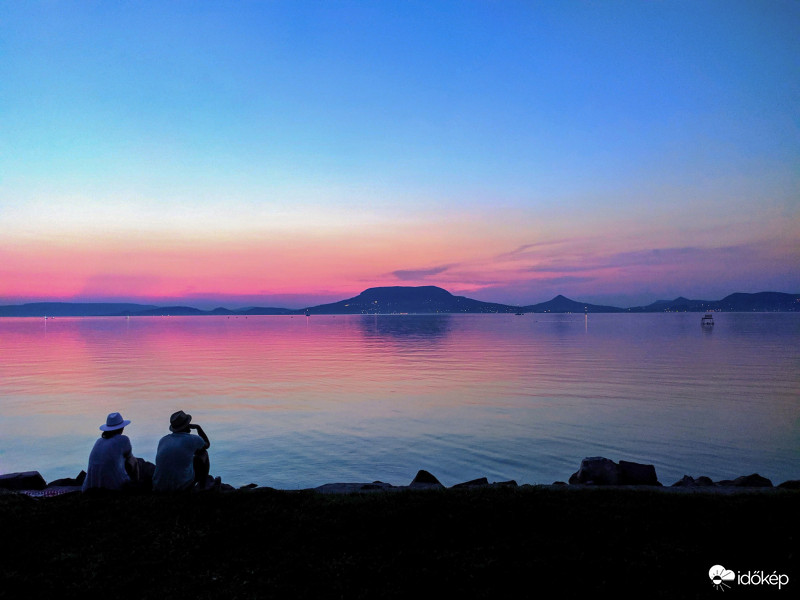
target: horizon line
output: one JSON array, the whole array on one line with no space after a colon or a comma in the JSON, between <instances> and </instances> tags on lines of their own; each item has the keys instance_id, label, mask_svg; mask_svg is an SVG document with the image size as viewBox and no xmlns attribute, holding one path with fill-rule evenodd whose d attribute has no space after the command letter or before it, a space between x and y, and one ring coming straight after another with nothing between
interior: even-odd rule
<instances>
[{"instance_id":1,"label":"horizon line","mask_svg":"<svg viewBox=\"0 0 800 600\"><path fill-rule=\"evenodd\" d=\"M730 296L737 294L752 295L770 293L793 295L800 295L800 293L769 290L764 290L757 292L732 292L717 300L701 299L695 299L680 295L670 299L659 299L646 304L640 304L628 306L621 306L576 300L560 293L547 300L525 304L510 304L502 302L475 299L468 296L455 294L440 286L430 284L417 286L373 286L365 288L353 296L318 304L301 306L297 308L292 308L284 306L251 304L230 308L222 304L206 310L190 304L176 304L176 302L191 301L191 298L181 298L169 299L160 304L158 300L100 299L62 299L32 300L0 305L0 307L21 306L36 304L87 304L91 305L114 304L129 304L143 306L149 306L160 309L169 308L187 308L207 312L219 309L223 310L270 309L294 311L301 311L344 301L357 297L368 290L402 288L408 289L435 288L442 290L455 297L462 297L488 304L495 304L515 308L524 308L547 303L560 298L587 305L600 306L625 310L645 307L664 302L674 302L681 299L693 302L718 302ZM212 298L203 303L211 304L216 301Z\"/></svg>"}]
</instances>

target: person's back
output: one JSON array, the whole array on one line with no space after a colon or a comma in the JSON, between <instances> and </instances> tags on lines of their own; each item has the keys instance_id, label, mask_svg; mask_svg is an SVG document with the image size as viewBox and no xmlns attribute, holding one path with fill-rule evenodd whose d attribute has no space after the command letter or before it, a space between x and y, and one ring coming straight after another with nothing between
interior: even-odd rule
<instances>
[{"instance_id":1,"label":"person's back","mask_svg":"<svg viewBox=\"0 0 800 600\"><path fill-rule=\"evenodd\" d=\"M159 441L156 458L156 467L153 479L153 490L158 491L178 491L190 488L195 483L194 459L195 453L203 448L205 444L199 436L181 432L166 435Z\"/></svg>"},{"instance_id":2,"label":"person's back","mask_svg":"<svg viewBox=\"0 0 800 600\"><path fill-rule=\"evenodd\" d=\"M96 441L90 454L87 473L82 486L82 490L101 488L113 490L118 490L132 482L125 464L134 460L130 439L121 433L123 428L131 422L124 420L119 413L110 413L106 424L99 427L103 432L102 436Z\"/></svg>"},{"instance_id":3,"label":"person's back","mask_svg":"<svg viewBox=\"0 0 800 600\"><path fill-rule=\"evenodd\" d=\"M166 435L159 441L156 457L156 466L153 478L153 491L181 491L191 489L196 482L204 483L209 471L209 460L206 450L210 445L208 438L198 425L190 425L191 416L179 410L170 417L170 429L173 433ZM197 430L198 435L191 435L191 429Z\"/></svg>"}]
</instances>

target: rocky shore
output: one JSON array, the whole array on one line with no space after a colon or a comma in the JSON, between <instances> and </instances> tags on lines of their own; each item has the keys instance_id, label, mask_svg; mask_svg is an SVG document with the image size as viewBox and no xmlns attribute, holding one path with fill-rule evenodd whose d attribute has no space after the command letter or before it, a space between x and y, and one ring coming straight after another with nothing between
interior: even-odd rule
<instances>
[{"instance_id":1,"label":"rocky shore","mask_svg":"<svg viewBox=\"0 0 800 600\"><path fill-rule=\"evenodd\" d=\"M655 488L665 488L658 479L653 465L621 460L617 462L604 457L588 457L582 460L578 470L569 477L568 482L556 481L552 486L651 486ZM67 478L46 482L37 470L0 475L0 491L24 493L34 497L44 497L79 491L85 477L83 470L74 478ZM725 491L730 492L745 489L800 489L800 480L789 480L774 486L770 480L755 473L730 480L713 481L707 476L694 477L687 475L671 485L669 489L686 490ZM367 482L345 482L324 484L311 490L324 494L336 494L441 489L446 488L434 475L421 469L408 485L396 485L379 481ZM454 485L449 489L470 489L488 487L518 487L517 481L489 482L487 478L483 477ZM233 486L219 482L213 484L213 478L209 478L208 489L216 491L234 491ZM239 489L253 489L260 486L252 483Z\"/></svg>"},{"instance_id":2,"label":"rocky shore","mask_svg":"<svg viewBox=\"0 0 800 600\"><path fill-rule=\"evenodd\" d=\"M46 483L35 473L4 475L0 506L3 540L0 598L25 596L71 598L113 594L141 598L400 598L433 595L462 598L543 597L583 598L588 594L657 598L712 598L719 593L708 573L719 564L734 573L775 572L784 583L780 592L791 596L798 583L798 499L796 481L775 486L755 474L726 482L686 477L670 486L660 485L651 466L587 458L568 481L541 486L478 479L446 488L431 474L421 470L410 484L397 486L380 482L327 484L314 489L287 491L255 486L191 494L120 493L116 492L75 493L78 479ZM758 598L774 590L765 585L758 589L737 590ZM751 585L755 578L740 579L731 586Z\"/></svg>"}]
</instances>

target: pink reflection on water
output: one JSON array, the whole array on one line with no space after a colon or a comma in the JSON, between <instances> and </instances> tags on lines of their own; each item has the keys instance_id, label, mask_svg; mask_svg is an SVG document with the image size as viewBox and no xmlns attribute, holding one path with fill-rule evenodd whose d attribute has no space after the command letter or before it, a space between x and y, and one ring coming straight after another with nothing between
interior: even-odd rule
<instances>
[{"instance_id":1,"label":"pink reflection on water","mask_svg":"<svg viewBox=\"0 0 800 600\"><path fill-rule=\"evenodd\" d=\"M152 461L159 436L166 434L168 414L179 408L191 413L212 438L212 469L228 480L286 487L326 483L322 478L401 481L423 467L454 483L480 476L536 482L564 479L585 455L611 454L611 458L656 462L660 459L674 469L690 468L675 453L690 457L708 455L709 465L724 451L754 461L767 454L772 439L788 439L796 410L796 361L797 322L793 330L722 316L712 335L703 334L694 315L547 315L374 316L73 318L0 320L1 470L44 470L48 479L75 475L84 466L99 427L108 412L118 411L134 422L127 430L136 454ZM753 397L764 396L768 405L753 411Z\"/></svg>"}]
</instances>

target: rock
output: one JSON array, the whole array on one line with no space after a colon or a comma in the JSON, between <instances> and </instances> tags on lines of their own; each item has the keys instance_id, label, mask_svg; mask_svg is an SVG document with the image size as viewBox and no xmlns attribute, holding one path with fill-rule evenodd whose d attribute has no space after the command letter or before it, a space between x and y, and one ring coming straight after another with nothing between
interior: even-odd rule
<instances>
[{"instance_id":1,"label":"rock","mask_svg":"<svg viewBox=\"0 0 800 600\"><path fill-rule=\"evenodd\" d=\"M221 491L222 487L222 482L220 476L213 477L209 475L206 480L205 485L197 491L210 492L217 492Z\"/></svg>"},{"instance_id":2,"label":"rock","mask_svg":"<svg viewBox=\"0 0 800 600\"><path fill-rule=\"evenodd\" d=\"M252 489L258 487L258 485L254 483L250 483L240 487L239 489Z\"/></svg>"},{"instance_id":3,"label":"rock","mask_svg":"<svg viewBox=\"0 0 800 600\"><path fill-rule=\"evenodd\" d=\"M722 480L716 483L716 485L724 487L773 487L771 481L757 474L753 474L746 476L740 476L733 480Z\"/></svg>"},{"instance_id":4,"label":"rock","mask_svg":"<svg viewBox=\"0 0 800 600\"><path fill-rule=\"evenodd\" d=\"M582 460L578 471L569 478L569 484L600 485L615 485L619 484L619 466L609 459L601 457L587 457Z\"/></svg>"},{"instance_id":5,"label":"rock","mask_svg":"<svg viewBox=\"0 0 800 600\"><path fill-rule=\"evenodd\" d=\"M419 470L415 477L411 483L440 483L438 479L429 472L425 470Z\"/></svg>"},{"instance_id":6,"label":"rock","mask_svg":"<svg viewBox=\"0 0 800 600\"><path fill-rule=\"evenodd\" d=\"M46 482L38 471L29 471L27 472L20 472L0 475L0 488L12 490L41 490L47 487Z\"/></svg>"},{"instance_id":7,"label":"rock","mask_svg":"<svg viewBox=\"0 0 800 600\"><path fill-rule=\"evenodd\" d=\"M739 477L734 480L732 485L736 487L773 487L772 482L768 479L754 473L754 474Z\"/></svg>"},{"instance_id":8,"label":"rock","mask_svg":"<svg viewBox=\"0 0 800 600\"><path fill-rule=\"evenodd\" d=\"M365 492L392 491L401 489L386 483L379 482L365 483L332 483L319 486L312 490L322 494L348 494Z\"/></svg>"},{"instance_id":9,"label":"rock","mask_svg":"<svg viewBox=\"0 0 800 600\"><path fill-rule=\"evenodd\" d=\"M513 480L508 480L510 481L499 482L495 482L491 483L492 487L518 487L517 481Z\"/></svg>"},{"instance_id":10,"label":"rock","mask_svg":"<svg viewBox=\"0 0 800 600\"><path fill-rule=\"evenodd\" d=\"M76 478L64 478L55 480L47 484L47 488L56 487L73 487L82 486L83 483L86 477L86 472L82 470Z\"/></svg>"},{"instance_id":11,"label":"rock","mask_svg":"<svg viewBox=\"0 0 800 600\"><path fill-rule=\"evenodd\" d=\"M444 488L437 478L427 471L420 469L414 479L409 486L411 489L435 489Z\"/></svg>"},{"instance_id":12,"label":"rock","mask_svg":"<svg viewBox=\"0 0 800 600\"><path fill-rule=\"evenodd\" d=\"M452 489L470 488L487 486L489 485L488 481L486 477L480 478L465 482L454 485Z\"/></svg>"},{"instance_id":13,"label":"rock","mask_svg":"<svg viewBox=\"0 0 800 600\"><path fill-rule=\"evenodd\" d=\"M569 478L569 484L598 485L644 485L661 486L657 479L654 465L622 461L618 464L611 460L603 457L589 457L582 460L579 470Z\"/></svg>"},{"instance_id":14,"label":"rock","mask_svg":"<svg viewBox=\"0 0 800 600\"><path fill-rule=\"evenodd\" d=\"M382 490L386 488L388 484L384 484L381 482L375 482L371 483L366 483L361 486L360 491L367 491Z\"/></svg>"},{"instance_id":15,"label":"rock","mask_svg":"<svg viewBox=\"0 0 800 600\"><path fill-rule=\"evenodd\" d=\"M693 477L685 475L680 480L674 483L671 487L695 487L695 481Z\"/></svg>"},{"instance_id":16,"label":"rock","mask_svg":"<svg viewBox=\"0 0 800 600\"><path fill-rule=\"evenodd\" d=\"M684 475L682 479L672 485L672 487L709 487L715 485L713 481L709 478L705 476L701 476L695 479L688 475Z\"/></svg>"},{"instance_id":17,"label":"rock","mask_svg":"<svg viewBox=\"0 0 800 600\"><path fill-rule=\"evenodd\" d=\"M139 473L139 483L142 484L142 487L152 489L152 482L155 471L155 464L149 461L147 461L141 458L137 458L137 461Z\"/></svg>"},{"instance_id":18,"label":"rock","mask_svg":"<svg viewBox=\"0 0 800 600\"><path fill-rule=\"evenodd\" d=\"M776 486L781 489L796 490L800 489L800 480L788 480Z\"/></svg>"},{"instance_id":19,"label":"rock","mask_svg":"<svg viewBox=\"0 0 800 600\"><path fill-rule=\"evenodd\" d=\"M620 460L619 463L619 483L623 485L646 485L661 486L657 479L654 465L643 464Z\"/></svg>"}]
</instances>

